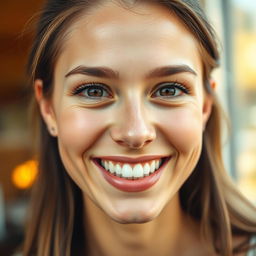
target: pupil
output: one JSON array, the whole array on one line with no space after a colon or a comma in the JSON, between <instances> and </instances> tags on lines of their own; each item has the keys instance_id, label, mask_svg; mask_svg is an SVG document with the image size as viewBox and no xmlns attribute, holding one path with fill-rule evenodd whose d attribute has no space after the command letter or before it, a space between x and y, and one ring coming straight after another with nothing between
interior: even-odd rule
<instances>
[{"instance_id":1,"label":"pupil","mask_svg":"<svg viewBox=\"0 0 256 256\"><path fill-rule=\"evenodd\" d=\"M162 88L160 91L161 96L171 96L175 95L175 88Z\"/></svg>"},{"instance_id":2,"label":"pupil","mask_svg":"<svg viewBox=\"0 0 256 256\"><path fill-rule=\"evenodd\" d=\"M102 89L96 88L90 88L92 89L88 89L88 95L94 97L102 97L103 95L103 93Z\"/></svg>"}]
</instances>

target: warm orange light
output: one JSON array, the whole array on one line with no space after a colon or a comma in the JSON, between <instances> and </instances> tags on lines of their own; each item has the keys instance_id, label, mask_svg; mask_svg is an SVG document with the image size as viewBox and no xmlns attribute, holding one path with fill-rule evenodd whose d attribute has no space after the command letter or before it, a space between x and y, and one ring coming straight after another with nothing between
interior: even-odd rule
<instances>
[{"instance_id":1,"label":"warm orange light","mask_svg":"<svg viewBox=\"0 0 256 256\"><path fill-rule=\"evenodd\" d=\"M38 165L37 161L33 160L29 160L19 165L13 170L12 177L12 181L15 186L20 189L26 189L30 187L31 187L35 180L38 170Z\"/></svg>"}]
</instances>

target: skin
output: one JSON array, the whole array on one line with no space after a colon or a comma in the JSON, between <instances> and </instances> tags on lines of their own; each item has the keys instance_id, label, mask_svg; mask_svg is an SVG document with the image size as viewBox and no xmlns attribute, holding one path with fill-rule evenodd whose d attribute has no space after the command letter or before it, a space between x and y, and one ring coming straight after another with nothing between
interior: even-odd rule
<instances>
[{"instance_id":1,"label":"skin","mask_svg":"<svg viewBox=\"0 0 256 256\"><path fill-rule=\"evenodd\" d=\"M182 212L177 191L192 173L201 153L203 130L211 112L212 98L204 92L202 81L202 62L196 39L174 15L170 15L169 11L162 7L149 4L136 6L136 12L125 9L113 3L108 3L94 9L88 14L81 16L68 30L62 53L56 63L54 74L54 91L51 99L45 99L42 95L42 81L36 80L35 91L42 115L52 135L57 137L60 155L68 173L83 192L86 212L85 221L89 247L89 255L198 255L213 255L206 250L207 245L199 238L199 226ZM141 192L124 192L113 187L105 180L91 158L108 155L135 157L149 155L162 155L171 157L158 182L150 188ZM81 65L93 67L98 66L111 68L119 73L119 78L104 78L82 74L67 75L71 70ZM74 96L73 91L79 86L91 82L105 84L110 92L106 97L86 98L84 91ZM185 65L191 68L194 72L181 72L175 75L146 77L151 70L164 66L175 66ZM185 93L176 88L175 96L160 96L158 88L165 82L173 83L177 82L189 90Z\"/></svg>"}]
</instances>

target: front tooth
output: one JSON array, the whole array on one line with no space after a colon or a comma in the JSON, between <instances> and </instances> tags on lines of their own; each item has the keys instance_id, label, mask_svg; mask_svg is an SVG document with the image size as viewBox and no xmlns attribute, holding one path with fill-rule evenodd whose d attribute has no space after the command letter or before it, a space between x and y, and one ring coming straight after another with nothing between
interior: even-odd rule
<instances>
[{"instance_id":1,"label":"front tooth","mask_svg":"<svg viewBox=\"0 0 256 256\"><path fill-rule=\"evenodd\" d=\"M109 162L109 169L110 173L112 173L113 174L115 170L114 171L114 166L112 162Z\"/></svg>"},{"instance_id":2,"label":"front tooth","mask_svg":"<svg viewBox=\"0 0 256 256\"><path fill-rule=\"evenodd\" d=\"M153 173L155 170L155 161L152 161L151 165L150 166L150 173Z\"/></svg>"},{"instance_id":3,"label":"front tooth","mask_svg":"<svg viewBox=\"0 0 256 256\"><path fill-rule=\"evenodd\" d=\"M147 162L144 166L143 171L144 175L148 176L150 172L150 166Z\"/></svg>"},{"instance_id":4,"label":"front tooth","mask_svg":"<svg viewBox=\"0 0 256 256\"><path fill-rule=\"evenodd\" d=\"M130 165L128 164L124 164L122 168L122 177L127 178L131 178L132 176L132 169Z\"/></svg>"},{"instance_id":5,"label":"front tooth","mask_svg":"<svg viewBox=\"0 0 256 256\"><path fill-rule=\"evenodd\" d=\"M156 162L155 168L158 169L160 165L160 160L156 160L155 162Z\"/></svg>"},{"instance_id":6,"label":"front tooth","mask_svg":"<svg viewBox=\"0 0 256 256\"><path fill-rule=\"evenodd\" d=\"M143 177L143 168L141 164L136 164L133 169L133 177L135 178L139 178Z\"/></svg>"},{"instance_id":7,"label":"front tooth","mask_svg":"<svg viewBox=\"0 0 256 256\"><path fill-rule=\"evenodd\" d=\"M121 166L118 164L115 166L115 172L117 176L121 176L122 170Z\"/></svg>"}]
</instances>

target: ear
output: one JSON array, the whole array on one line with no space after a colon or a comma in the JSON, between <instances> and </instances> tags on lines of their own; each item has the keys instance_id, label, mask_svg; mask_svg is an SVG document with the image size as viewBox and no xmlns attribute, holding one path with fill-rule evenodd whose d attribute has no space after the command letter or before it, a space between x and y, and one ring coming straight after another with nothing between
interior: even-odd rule
<instances>
[{"instance_id":1,"label":"ear","mask_svg":"<svg viewBox=\"0 0 256 256\"><path fill-rule=\"evenodd\" d=\"M204 92L203 112L203 129L205 129L207 122L211 114L213 102L213 96L208 92ZM216 81L212 79L209 82L209 86L211 91L214 91L216 87Z\"/></svg>"},{"instance_id":2,"label":"ear","mask_svg":"<svg viewBox=\"0 0 256 256\"><path fill-rule=\"evenodd\" d=\"M34 83L34 87L35 97L39 106L42 117L43 118L45 122L49 132L52 136L56 137L58 134L56 121L55 114L53 110L52 104L51 100L44 97L43 92L43 81L39 79L36 79Z\"/></svg>"}]
</instances>

